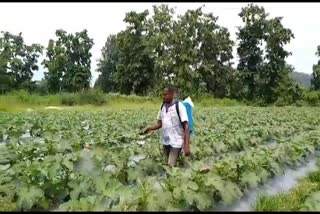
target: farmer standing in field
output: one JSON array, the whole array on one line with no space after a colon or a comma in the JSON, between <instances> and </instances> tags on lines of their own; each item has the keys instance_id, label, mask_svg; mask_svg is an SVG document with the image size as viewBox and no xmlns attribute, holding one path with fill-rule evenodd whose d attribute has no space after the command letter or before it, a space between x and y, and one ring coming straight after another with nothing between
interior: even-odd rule
<instances>
[{"instance_id":1,"label":"farmer standing in field","mask_svg":"<svg viewBox=\"0 0 320 214\"><path fill-rule=\"evenodd\" d=\"M171 166L175 166L179 155L183 149L185 156L188 157L190 156L190 134L188 122L188 117L186 109L184 105L175 98L175 90L173 86L169 86L164 89L163 94L163 103L157 117L158 120L156 124L148 126L144 129L144 133L148 133L155 130L162 128L162 134L163 154L165 158L167 163Z\"/></svg>"}]
</instances>

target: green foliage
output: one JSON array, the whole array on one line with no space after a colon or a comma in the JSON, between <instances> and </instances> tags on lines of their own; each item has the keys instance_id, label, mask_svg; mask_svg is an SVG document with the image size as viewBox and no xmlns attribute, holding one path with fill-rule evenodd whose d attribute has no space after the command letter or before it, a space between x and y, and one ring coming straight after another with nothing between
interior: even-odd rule
<instances>
[{"instance_id":1,"label":"green foliage","mask_svg":"<svg viewBox=\"0 0 320 214\"><path fill-rule=\"evenodd\" d=\"M174 76L175 78L173 83L179 87L183 93L180 95L185 96L193 93L197 96L202 91L195 91L203 85L207 92L213 93L215 97L228 97L230 94L230 90L229 81L234 71L231 67L232 49L234 42L230 40L230 35L227 29L222 27L217 24L218 17L214 17L212 13L206 14L202 12L202 7L195 10L189 10L182 16L180 16L180 20L174 23L174 41L173 58L176 63L174 65L175 71Z\"/></svg>"},{"instance_id":2,"label":"green foliage","mask_svg":"<svg viewBox=\"0 0 320 214\"><path fill-rule=\"evenodd\" d=\"M41 80L36 82L33 88L32 92L36 94L43 95L48 95L49 93L48 84L47 80L43 79Z\"/></svg>"},{"instance_id":3,"label":"green foliage","mask_svg":"<svg viewBox=\"0 0 320 214\"><path fill-rule=\"evenodd\" d=\"M314 191L318 189L317 185L309 181L305 180L299 182L298 186L294 188L294 189L287 193L282 193L272 196L264 195L260 196L255 206L255 211L260 211L264 212L271 211L299 211L303 206L304 202L309 196Z\"/></svg>"},{"instance_id":4,"label":"green foliage","mask_svg":"<svg viewBox=\"0 0 320 214\"><path fill-rule=\"evenodd\" d=\"M300 211L320 211L320 191L316 192L313 192L306 200L303 205L303 206Z\"/></svg>"},{"instance_id":5,"label":"green foliage","mask_svg":"<svg viewBox=\"0 0 320 214\"><path fill-rule=\"evenodd\" d=\"M106 103L106 99L104 94L100 91L95 89L96 90L89 90L85 92L79 93L66 93L62 94L61 99L61 104L70 106L77 105L82 105L87 104L98 105L96 106L102 105Z\"/></svg>"},{"instance_id":6,"label":"green foliage","mask_svg":"<svg viewBox=\"0 0 320 214\"><path fill-rule=\"evenodd\" d=\"M277 100L274 104L277 106L291 105L295 103L303 98L303 92L299 85L287 75L293 72L293 67L288 65L283 69L287 69L282 73L286 74L282 76L278 87L276 91L277 96L278 94L278 98Z\"/></svg>"},{"instance_id":7,"label":"green foliage","mask_svg":"<svg viewBox=\"0 0 320 214\"><path fill-rule=\"evenodd\" d=\"M243 8L239 15L245 25L241 28L239 28L239 32L237 34L237 39L240 40L237 50L240 59L237 68L239 70L242 84L244 84L244 92L247 99L252 100L255 98L259 99L258 93L259 89L258 83L263 67L263 52L259 45L263 40L267 23L266 19L267 15L263 7L259 7L252 4L247 7Z\"/></svg>"},{"instance_id":8,"label":"green foliage","mask_svg":"<svg viewBox=\"0 0 320 214\"><path fill-rule=\"evenodd\" d=\"M198 106L205 107L222 106L234 106L245 105L235 100L230 99L226 98L222 99L216 99L210 96L203 96L203 97L195 99L194 101L196 102Z\"/></svg>"},{"instance_id":9,"label":"green foliage","mask_svg":"<svg viewBox=\"0 0 320 214\"><path fill-rule=\"evenodd\" d=\"M8 32L3 32L2 30L0 38L0 94L14 90L19 90L21 89L30 90L33 84L32 79L33 75L33 71L37 71L38 67L37 63L39 57L42 52L43 47L37 44L26 45L23 40L22 33L15 35Z\"/></svg>"},{"instance_id":10,"label":"green foliage","mask_svg":"<svg viewBox=\"0 0 320 214\"><path fill-rule=\"evenodd\" d=\"M148 108L157 109L160 107L161 97L156 98L154 97L149 97L132 95L110 94L104 94L100 91L95 89L91 89L86 92L72 93L64 93L52 95L40 95L27 93L26 91L19 91L0 96L0 111L16 112L17 111L27 111L28 108L42 109L48 106L59 106L64 105L82 109L82 107L88 110L84 105L88 105L89 104L98 107L105 107L111 109L117 109ZM240 106L245 104L232 99L217 99L210 96L205 96L193 99L197 103L196 105L200 107L232 106Z\"/></svg>"},{"instance_id":11,"label":"green foliage","mask_svg":"<svg viewBox=\"0 0 320 214\"><path fill-rule=\"evenodd\" d=\"M99 90L89 90L87 91L79 94L80 96L80 100L79 104L89 104L96 105L98 106L106 103L106 99L104 93Z\"/></svg>"},{"instance_id":12,"label":"green foliage","mask_svg":"<svg viewBox=\"0 0 320 214\"><path fill-rule=\"evenodd\" d=\"M43 201L44 194L42 190L36 187L33 187L33 186L29 188L25 187L22 187L19 192L18 195L17 208L20 210L30 210L34 205L39 203L42 199Z\"/></svg>"},{"instance_id":13,"label":"green foliage","mask_svg":"<svg viewBox=\"0 0 320 214\"><path fill-rule=\"evenodd\" d=\"M288 77L289 71L286 67L285 58L291 54L282 47L286 44L290 42L291 38L294 38L293 34L290 29L284 28L281 22L282 17L277 17L268 19L268 15L263 8L252 4L242 9L239 15L242 19L245 25L239 29L238 38L241 41L237 50L240 57L238 68L244 87L244 93L247 99L252 100L257 100L262 99L267 103L273 103L280 97L285 100L288 99L278 92L280 92L281 82ZM265 44L265 53L263 50L263 45L261 48L261 44Z\"/></svg>"},{"instance_id":14,"label":"green foliage","mask_svg":"<svg viewBox=\"0 0 320 214\"><path fill-rule=\"evenodd\" d=\"M0 135L8 144L1 144L0 153L0 194L16 205L18 210L29 211L33 210L100 211L170 211L174 210L207 211L214 209L219 203L230 204L240 198L245 192L266 182L270 177L280 175L286 166L294 167L304 162L305 158L320 148L319 139L319 112L312 108L257 108L236 107L232 108L198 108L195 117L198 135L192 142L192 160L187 168L172 168L164 165L159 147L157 134L146 136L138 135L140 128L154 121L157 110L134 110L87 112L34 112L14 114L0 113ZM271 138L279 143L269 144ZM316 181L319 176L315 175L311 178ZM25 132L31 135L21 137ZM89 149L82 148L89 143ZM312 189L317 186L311 185Z\"/></svg>"},{"instance_id":15,"label":"green foliage","mask_svg":"<svg viewBox=\"0 0 320 214\"><path fill-rule=\"evenodd\" d=\"M320 93L316 91L308 91L304 93L303 100L305 100L309 105L313 106L317 106L319 104L320 98Z\"/></svg>"},{"instance_id":16,"label":"green foliage","mask_svg":"<svg viewBox=\"0 0 320 214\"><path fill-rule=\"evenodd\" d=\"M48 88L51 93L64 92L72 92L83 91L89 88L90 84L91 74L90 69L91 59L91 55L90 50L93 45L93 40L88 37L87 29L80 32L76 32L75 34L67 34L67 32L63 30L56 30L57 41L51 40L49 41L47 49L47 58L41 63L49 70L45 74L45 78L48 83Z\"/></svg>"},{"instance_id":17,"label":"green foliage","mask_svg":"<svg viewBox=\"0 0 320 214\"><path fill-rule=\"evenodd\" d=\"M75 94L67 93L63 93L61 96L61 104L71 106L75 105L78 101L77 102L77 98Z\"/></svg>"},{"instance_id":18,"label":"green foliage","mask_svg":"<svg viewBox=\"0 0 320 214\"><path fill-rule=\"evenodd\" d=\"M116 42L117 37L114 35L110 35L107 40L105 46L101 49L102 55L103 56L99 59L97 72L101 73L95 83L94 87L102 89L105 92L114 92L117 90L115 77L114 76L116 72L116 67L118 60L118 50Z\"/></svg>"},{"instance_id":19,"label":"green foliage","mask_svg":"<svg viewBox=\"0 0 320 214\"><path fill-rule=\"evenodd\" d=\"M256 204L254 209L257 211L315 211L319 211L319 199L320 177L320 168L317 171L309 173L307 177L299 181L297 185L288 192L283 192L279 194L275 195L261 195L258 200ZM319 167L319 160L317 164Z\"/></svg>"},{"instance_id":20,"label":"green foliage","mask_svg":"<svg viewBox=\"0 0 320 214\"><path fill-rule=\"evenodd\" d=\"M11 201L9 197L4 197L0 196L0 210L1 212L12 211L17 211L16 206L16 204L15 203Z\"/></svg>"},{"instance_id":21,"label":"green foliage","mask_svg":"<svg viewBox=\"0 0 320 214\"><path fill-rule=\"evenodd\" d=\"M30 101L31 95L28 91L24 90L19 90L21 91L15 91L11 93L11 95L16 96L20 102L24 103L28 103Z\"/></svg>"},{"instance_id":22,"label":"green foliage","mask_svg":"<svg viewBox=\"0 0 320 214\"><path fill-rule=\"evenodd\" d=\"M262 75L262 79L266 82L263 86L263 96L267 103L271 103L275 101L279 96L278 90L284 78L288 78L288 73L293 71L285 67L286 65L285 60L291 53L285 50L283 46L289 43L294 36L291 30L283 26L281 22L282 17L276 17L268 21L267 29L266 42L266 57L267 63L265 67L264 71Z\"/></svg>"},{"instance_id":23,"label":"green foliage","mask_svg":"<svg viewBox=\"0 0 320 214\"><path fill-rule=\"evenodd\" d=\"M127 13L124 20L128 25L127 29L119 33L117 37L118 37L117 45L119 48L119 60L117 66L116 65L117 72L115 75L116 82L119 86L119 92L129 95L128 94L132 93L140 95L145 95L148 89L153 83L154 77L153 61L150 57L150 51L147 47L147 38L148 30L146 25L147 19L149 13L146 9L145 11L141 13L131 12Z\"/></svg>"},{"instance_id":24,"label":"green foliage","mask_svg":"<svg viewBox=\"0 0 320 214\"><path fill-rule=\"evenodd\" d=\"M173 40L173 34L174 36L173 28L174 24L173 17L175 13L174 9L166 5L163 4L159 6L153 6L153 16L149 19L147 24L148 28L148 47L151 51L151 57L154 62L154 66L155 78L157 81L152 87L153 93L157 94L162 90L165 85L170 83L174 80L172 80L174 72L174 61L172 57L172 53L175 47Z\"/></svg>"},{"instance_id":25,"label":"green foliage","mask_svg":"<svg viewBox=\"0 0 320 214\"><path fill-rule=\"evenodd\" d=\"M149 13L147 10L141 13L131 12L127 13L124 21L128 24L127 29L115 35L109 36L104 48L102 50L102 55L98 65L98 70L101 74L98 79L95 85L105 91L119 92L125 94L135 93L139 95L156 94L160 92L167 83L175 84L181 91L181 96L193 95L198 96L205 92L212 93L219 98L232 96L235 72L231 67L232 49L234 42L230 40L230 35L227 29L216 24L218 18L210 14L203 13L201 8L194 10L189 10L175 21L173 18L174 14L174 10L165 5L153 6L153 15L148 17Z\"/></svg>"},{"instance_id":26,"label":"green foliage","mask_svg":"<svg viewBox=\"0 0 320 214\"><path fill-rule=\"evenodd\" d=\"M320 59L316 65L313 65L313 70L311 82L312 88L315 90L319 90L320 88ZM318 46L317 49L316 56L319 57L320 57L320 46Z\"/></svg>"},{"instance_id":27,"label":"green foliage","mask_svg":"<svg viewBox=\"0 0 320 214\"><path fill-rule=\"evenodd\" d=\"M126 13L124 20L127 28L116 34L109 35L105 44L101 51L101 57L98 62L97 70L100 74L93 87L108 93L134 94L138 95L159 97L162 90L167 84L173 84L178 87L181 97L191 96L200 98L207 94L215 98L230 98L265 106L271 104L278 106L291 105L304 105L300 88L287 78L296 75L292 66L286 64L285 60L291 53L285 50L284 46L289 43L294 36L291 30L282 25L282 17L270 17L263 7L251 4L243 8L239 14L244 24L237 33L239 62L236 69L231 66L233 57L232 50L236 42L231 40L228 29L218 24L218 17L211 13L205 13L202 6L196 9L188 10L183 14L177 16L174 9L165 4L153 7L153 11L146 10L140 13L133 11ZM72 34L60 29L55 31L56 39L50 39L46 48L46 57L42 63L47 70L43 81L32 81L33 72L38 70L38 59L43 49L39 44L25 45L21 34L15 35L8 32L2 32L0 39L0 94L16 90L23 90L42 95L60 93L70 93L85 92L90 88L91 72L91 55L90 51L94 43L86 30ZM104 101L82 101L90 98L75 98L70 95L64 95L63 102L68 105L73 105L77 103L100 103ZM314 65L312 83L313 87L316 91L318 87L318 65ZM87 96L92 92L82 94Z\"/></svg>"}]
</instances>

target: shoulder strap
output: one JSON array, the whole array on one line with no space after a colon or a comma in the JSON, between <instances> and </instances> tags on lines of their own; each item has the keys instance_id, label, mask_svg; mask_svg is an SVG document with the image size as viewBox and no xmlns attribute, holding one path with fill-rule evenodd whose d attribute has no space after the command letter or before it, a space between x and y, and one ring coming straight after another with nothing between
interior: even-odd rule
<instances>
[{"instance_id":1,"label":"shoulder strap","mask_svg":"<svg viewBox=\"0 0 320 214\"><path fill-rule=\"evenodd\" d=\"M164 105L164 104L163 102L160 108L161 111L162 109Z\"/></svg>"},{"instance_id":2,"label":"shoulder strap","mask_svg":"<svg viewBox=\"0 0 320 214\"><path fill-rule=\"evenodd\" d=\"M176 109L179 119L180 122L182 126L183 126L183 125L181 121L179 109L179 100L176 100L175 105Z\"/></svg>"},{"instance_id":3,"label":"shoulder strap","mask_svg":"<svg viewBox=\"0 0 320 214\"><path fill-rule=\"evenodd\" d=\"M163 102L160 108L160 119L162 116L162 111L164 104Z\"/></svg>"}]
</instances>

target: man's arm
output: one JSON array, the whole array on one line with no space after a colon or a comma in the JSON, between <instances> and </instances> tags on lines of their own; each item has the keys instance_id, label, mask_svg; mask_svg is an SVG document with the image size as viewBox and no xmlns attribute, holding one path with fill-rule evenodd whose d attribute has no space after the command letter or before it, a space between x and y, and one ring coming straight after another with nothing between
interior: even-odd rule
<instances>
[{"instance_id":1,"label":"man's arm","mask_svg":"<svg viewBox=\"0 0 320 214\"><path fill-rule=\"evenodd\" d=\"M162 121L160 120L158 120L157 123L146 127L143 132L145 133L149 133L148 132L156 130L161 128L162 126Z\"/></svg>"},{"instance_id":2,"label":"man's arm","mask_svg":"<svg viewBox=\"0 0 320 214\"><path fill-rule=\"evenodd\" d=\"M184 128L184 143L183 148L184 146L184 152L186 156L189 156L190 154L190 132L189 128L188 119L186 108L182 103L179 103L179 108L180 116L183 128Z\"/></svg>"},{"instance_id":3,"label":"man's arm","mask_svg":"<svg viewBox=\"0 0 320 214\"><path fill-rule=\"evenodd\" d=\"M187 121L185 121L182 123L184 127L184 152L186 156L189 156L190 154L190 135L189 126Z\"/></svg>"},{"instance_id":4,"label":"man's arm","mask_svg":"<svg viewBox=\"0 0 320 214\"><path fill-rule=\"evenodd\" d=\"M148 133L148 132L156 130L161 128L162 127L161 114L161 109L158 113L157 118L157 123L146 127L143 131L143 133Z\"/></svg>"}]
</instances>

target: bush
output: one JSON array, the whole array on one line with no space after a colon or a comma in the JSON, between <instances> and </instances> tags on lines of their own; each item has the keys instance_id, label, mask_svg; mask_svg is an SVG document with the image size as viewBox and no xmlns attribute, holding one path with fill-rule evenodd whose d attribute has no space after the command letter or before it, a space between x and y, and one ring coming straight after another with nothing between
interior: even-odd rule
<instances>
[{"instance_id":1,"label":"bush","mask_svg":"<svg viewBox=\"0 0 320 214\"><path fill-rule=\"evenodd\" d=\"M220 99L214 98L215 97L208 95L206 95L200 98L199 97L194 99L194 102L197 102L199 106L200 105L204 107L217 106L234 106L243 105L243 103L238 102L238 101L227 98ZM192 96L191 98L193 99Z\"/></svg>"},{"instance_id":2,"label":"bush","mask_svg":"<svg viewBox=\"0 0 320 214\"><path fill-rule=\"evenodd\" d=\"M102 105L107 102L106 101L105 96L103 92L99 90L89 89L91 90L85 91L87 92L68 94L70 93L65 93L61 95L61 104L70 106L77 105L83 105L87 104L98 105Z\"/></svg>"},{"instance_id":3,"label":"bush","mask_svg":"<svg viewBox=\"0 0 320 214\"><path fill-rule=\"evenodd\" d=\"M24 103L26 103L30 102L31 96L31 95L28 91L24 90L20 90L18 91L14 91L9 94L16 97L17 97L18 100Z\"/></svg>"},{"instance_id":4,"label":"bush","mask_svg":"<svg viewBox=\"0 0 320 214\"><path fill-rule=\"evenodd\" d=\"M303 100L299 99L294 100L292 96L281 96L283 97L279 97L273 105L278 106L276 107L291 106L293 105L298 106L302 106L307 104L301 101Z\"/></svg>"},{"instance_id":5,"label":"bush","mask_svg":"<svg viewBox=\"0 0 320 214\"><path fill-rule=\"evenodd\" d=\"M315 91L310 91L312 92L306 92L304 95L303 99L310 105L315 106L319 103L320 97L320 93Z\"/></svg>"},{"instance_id":6,"label":"bush","mask_svg":"<svg viewBox=\"0 0 320 214\"><path fill-rule=\"evenodd\" d=\"M299 100L295 102L295 106L300 107L304 106L308 106L308 103L306 101L302 100Z\"/></svg>"},{"instance_id":7,"label":"bush","mask_svg":"<svg viewBox=\"0 0 320 214\"><path fill-rule=\"evenodd\" d=\"M80 103L79 103L80 105L83 104L102 105L107 102L106 101L104 93L100 90L97 90L91 89L83 93L81 93L79 94L80 100L79 98Z\"/></svg>"},{"instance_id":8,"label":"bush","mask_svg":"<svg viewBox=\"0 0 320 214\"><path fill-rule=\"evenodd\" d=\"M275 106L280 107L286 106L290 104L289 103L285 98L281 97L280 96L274 104Z\"/></svg>"},{"instance_id":9,"label":"bush","mask_svg":"<svg viewBox=\"0 0 320 214\"><path fill-rule=\"evenodd\" d=\"M61 95L61 104L71 106L75 105L77 102L76 98L76 94L71 94L65 93Z\"/></svg>"}]
</instances>

